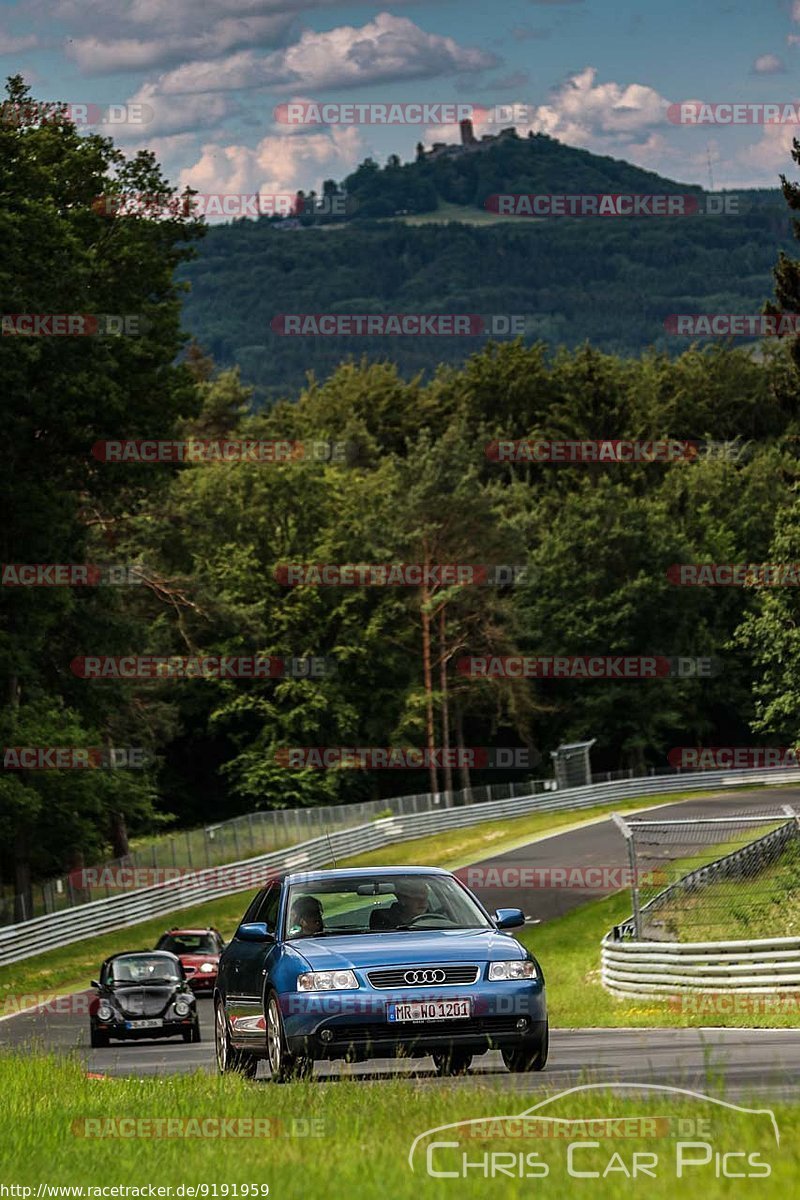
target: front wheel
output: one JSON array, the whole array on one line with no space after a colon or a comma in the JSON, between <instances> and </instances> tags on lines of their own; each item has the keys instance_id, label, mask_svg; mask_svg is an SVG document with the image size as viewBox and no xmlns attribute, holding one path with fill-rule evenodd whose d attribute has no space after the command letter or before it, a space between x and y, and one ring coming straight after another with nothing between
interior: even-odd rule
<instances>
[{"instance_id":1,"label":"front wheel","mask_svg":"<svg viewBox=\"0 0 800 1200\"><path fill-rule=\"evenodd\" d=\"M96 1030L94 1027L90 1027L90 1046L93 1048L107 1048L109 1044L109 1037L107 1033Z\"/></svg>"},{"instance_id":2,"label":"front wheel","mask_svg":"<svg viewBox=\"0 0 800 1200\"><path fill-rule=\"evenodd\" d=\"M193 1024L189 1029L182 1030L182 1036L185 1043L197 1043L201 1041L201 1035L199 1021Z\"/></svg>"},{"instance_id":3,"label":"front wheel","mask_svg":"<svg viewBox=\"0 0 800 1200\"><path fill-rule=\"evenodd\" d=\"M512 1073L529 1072L537 1072L543 1070L547 1062L549 1049L549 1027L546 1021L544 1027L538 1038L527 1040L517 1047L502 1050L502 1058L507 1069Z\"/></svg>"},{"instance_id":4,"label":"front wheel","mask_svg":"<svg viewBox=\"0 0 800 1200\"><path fill-rule=\"evenodd\" d=\"M287 1048L281 1015L276 995L272 994L267 1002L266 1025L268 1058L273 1082L281 1083L291 1079L309 1078L313 1070L313 1058L290 1054Z\"/></svg>"},{"instance_id":5,"label":"front wheel","mask_svg":"<svg viewBox=\"0 0 800 1200\"><path fill-rule=\"evenodd\" d=\"M221 1000L215 1000L215 1051L218 1070L220 1074L237 1073L251 1079L255 1077L258 1065L258 1057L246 1051L239 1051L232 1045L223 1006ZM197 1034L197 1041L201 1039L198 1025Z\"/></svg>"}]
</instances>

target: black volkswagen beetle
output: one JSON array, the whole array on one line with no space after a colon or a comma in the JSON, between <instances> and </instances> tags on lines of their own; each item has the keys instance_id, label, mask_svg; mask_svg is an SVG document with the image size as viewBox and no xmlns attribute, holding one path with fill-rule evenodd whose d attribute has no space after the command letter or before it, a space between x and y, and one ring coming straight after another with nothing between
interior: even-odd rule
<instances>
[{"instance_id":1,"label":"black volkswagen beetle","mask_svg":"<svg viewBox=\"0 0 800 1200\"><path fill-rule=\"evenodd\" d=\"M201 1038L195 999L179 959L171 953L152 951L148 952L123 952L110 957L102 964L99 981L91 981L97 993L90 1001L90 1045L96 1048L108 1047L110 1037L119 1040L181 1036L185 1042L199 1042Z\"/></svg>"}]
</instances>

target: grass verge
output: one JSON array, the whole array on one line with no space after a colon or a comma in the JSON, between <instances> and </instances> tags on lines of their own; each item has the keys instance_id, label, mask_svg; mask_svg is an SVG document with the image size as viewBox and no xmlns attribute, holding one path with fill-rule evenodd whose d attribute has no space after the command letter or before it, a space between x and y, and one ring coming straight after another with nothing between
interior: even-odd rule
<instances>
[{"instance_id":1,"label":"grass verge","mask_svg":"<svg viewBox=\"0 0 800 1200\"><path fill-rule=\"evenodd\" d=\"M463 1197L530 1197L535 1189L557 1199L580 1190L568 1170L568 1143L588 1141L580 1125L567 1137L546 1135L555 1125L539 1121L523 1128L498 1125L496 1118L520 1114L543 1099L542 1093L501 1093L473 1078L440 1088L421 1080L344 1080L326 1084L295 1083L279 1086L209 1076L87 1079L79 1062L44 1056L0 1056L0 1093L3 1097L2 1184L31 1188L35 1198L39 1185L143 1188L146 1197L149 1184L173 1189L172 1196L262 1196L264 1184L273 1198L324 1195L332 1200L391 1196L395 1200L417 1200L421 1193ZM576 1093L556 1100L542 1112L566 1119L649 1118L651 1123L620 1139L619 1126L609 1125L574 1152L573 1171L598 1172L589 1184L591 1197L614 1200L630 1195L633 1152L648 1153L649 1176L637 1175L636 1184L653 1200L675 1196L679 1154L698 1165L683 1165L682 1184L712 1200L743 1186L758 1197L788 1194L800 1174L799 1108L793 1104L739 1103L762 1111L755 1114L668 1092L645 1098L623 1097L612 1091ZM495 1119L493 1124L430 1135L416 1149L413 1173L407 1159L414 1139L428 1129L478 1118ZM232 1136L233 1124L221 1138L211 1122L261 1119L260 1136ZM434 1170L456 1172L456 1178L433 1178L426 1169L426 1150L433 1141L457 1142L456 1146L433 1148L430 1161ZM722 1175L720 1155L733 1152L726 1170L740 1173L735 1183ZM773 1113L781 1136L778 1146L769 1110ZM697 1120L707 1122L700 1137L695 1133Z\"/></svg>"}]
</instances>

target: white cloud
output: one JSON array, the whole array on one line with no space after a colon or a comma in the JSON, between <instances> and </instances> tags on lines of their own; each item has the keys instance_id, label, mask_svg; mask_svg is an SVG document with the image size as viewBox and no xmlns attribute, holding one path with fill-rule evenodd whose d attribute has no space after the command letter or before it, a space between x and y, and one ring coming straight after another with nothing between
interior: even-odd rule
<instances>
[{"instance_id":1,"label":"white cloud","mask_svg":"<svg viewBox=\"0 0 800 1200\"><path fill-rule=\"evenodd\" d=\"M416 79L484 69L497 65L499 60L482 49L463 47L450 37L427 33L408 19L383 12L362 27L341 26L325 32L305 31L297 43L262 57L253 51L244 51L213 63L191 62L167 73L159 82L164 93L175 93L267 86L284 90L334 88L407 79Z\"/></svg>"},{"instance_id":2,"label":"white cloud","mask_svg":"<svg viewBox=\"0 0 800 1200\"><path fill-rule=\"evenodd\" d=\"M753 67L753 71L758 74L776 74L785 72L785 66L782 60L777 56L773 54L765 54L756 58Z\"/></svg>"},{"instance_id":3,"label":"white cloud","mask_svg":"<svg viewBox=\"0 0 800 1200\"><path fill-rule=\"evenodd\" d=\"M656 91L648 86L635 83L624 86L614 82L596 85L597 69L592 67L586 67L553 90L548 104L537 107L531 127L573 144L583 142L601 136L632 134L663 123L669 102Z\"/></svg>"},{"instance_id":4,"label":"white cloud","mask_svg":"<svg viewBox=\"0 0 800 1200\"><path fill-rule=\"evenodd\" d=\"M147 137L166 137L182 133L192 133L201 130L205 135L233 112L236 107L230 99L217 93L205 95L165 96L158 92L155 84L144 84L127 100L128 105L142 104L147 115Z\"/></svg>"},{"instance_id":5,"label":"white cloud","mask_svg":"<svg viewBox=\"0 0 800 1200\"><path fill-rule=\"evenodd\" d=\"M203 194L293 193L299 190L319 189L323 178L341 178L351 171L364 152L360 131L350 126L312 134L301 138L289 138L270 135L262 139L255 148L234 144L224 145L205 143L197 161L179 172L179 187L189 186Z\"/></svg>"},{"instance_id":6,"label":"white cloud","mask_svg":"<svg viewBox=\"0 0 800 1200\"><path fill-rule=\"evenodd\" d=\"M178 62L187 58L212 59L243 46L277 46L285 39L293 19L284 15L221 20L206 32L182 32L155 38L128 37L105 40L94 36L74 39L67 45L67 53L86 75L132 70L143 70Z\"/></svg>"},{"instance_id":7,"label":"white cloud","mask_svg":"<svg viewBox=\"0 0 800 1200\"><path fill-rule=\"evenodd\" d=\"M0 30L0 54L4 55L13 54L36 47L38 44L38 37L34 34L16 36L4 33Z\"/></svg>"}]
</instances>

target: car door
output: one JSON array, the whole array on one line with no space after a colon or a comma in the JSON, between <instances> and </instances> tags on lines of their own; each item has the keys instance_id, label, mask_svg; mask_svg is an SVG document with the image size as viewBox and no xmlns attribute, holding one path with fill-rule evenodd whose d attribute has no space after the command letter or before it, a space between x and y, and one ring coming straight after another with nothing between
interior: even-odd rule
<instances>
[{"instance_id":1,"label":"car door","mask_svg":"<svg viewBox=\"0 0 800 1200\"><path fill-rule=\"evenodd\" d=\"M232 1034L235 1041L243 1045L255 1042L263 1044L265 1036L263 1001L264 979L278 954L277 942L250 942L235 936L230 947L232 972L227 1004ZM246 923L265 923L271 933L276 934L281 892L280 884L275 883L266 888L259 902L248 910Z\"/></svg>"}]
</instances>

